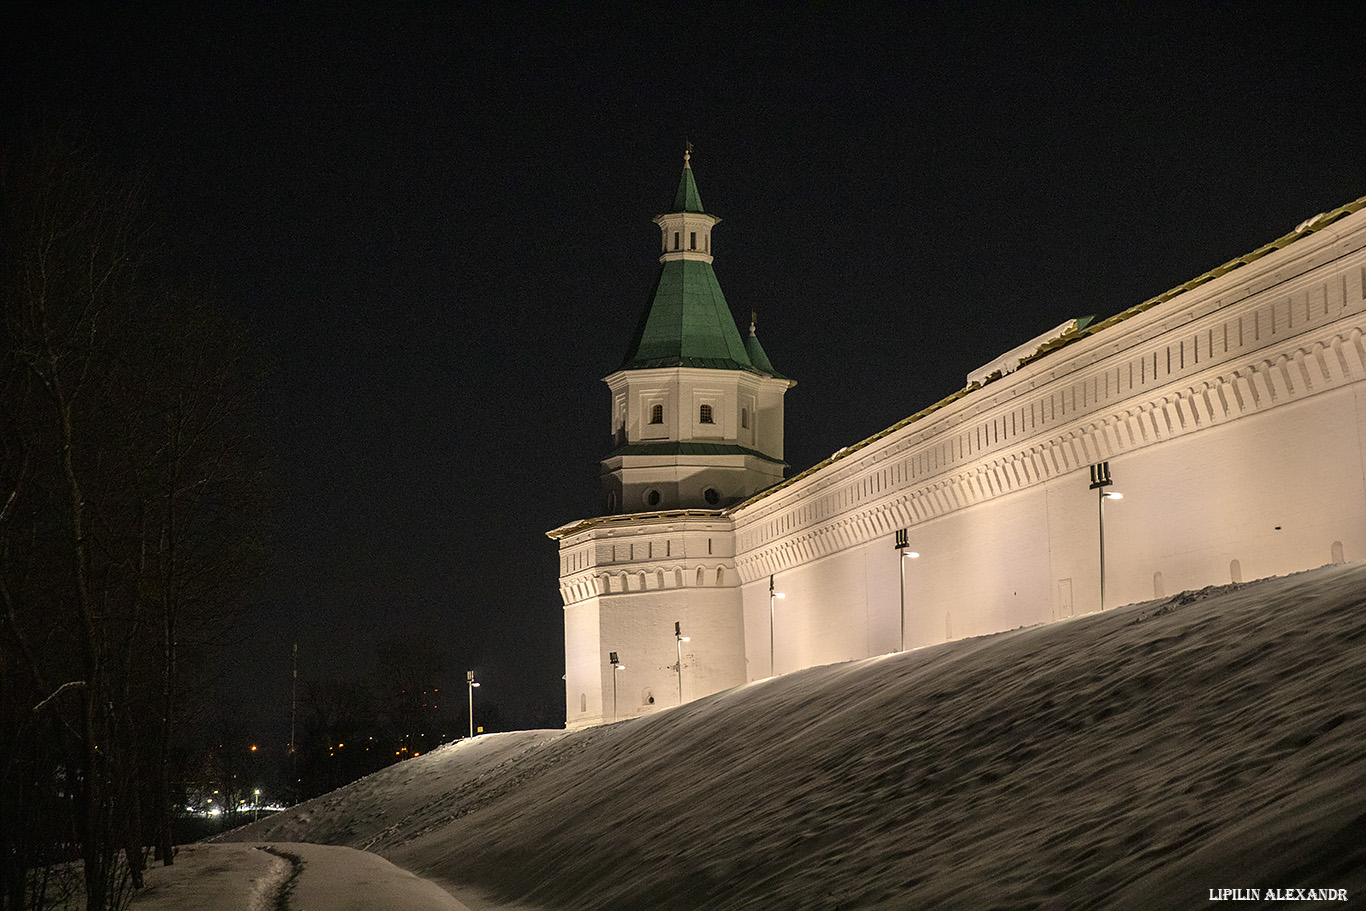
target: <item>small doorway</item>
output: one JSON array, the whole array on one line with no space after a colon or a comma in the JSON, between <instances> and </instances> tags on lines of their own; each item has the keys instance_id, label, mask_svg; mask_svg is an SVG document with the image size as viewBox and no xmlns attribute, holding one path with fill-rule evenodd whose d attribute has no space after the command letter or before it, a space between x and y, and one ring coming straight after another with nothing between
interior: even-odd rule
<instances>
[{"instance_id":1,"label":"small doorway","mask_svg":"<svg viewBox=\"0 0 1366 911\"><path fill-rule=\"evenodd\" d=\"M1069 578L1058 580L1058 597L1054 615L1054 619L1061 619L1074 616L1072 585L1072 580Z\"/></svg>"}]
</instances>

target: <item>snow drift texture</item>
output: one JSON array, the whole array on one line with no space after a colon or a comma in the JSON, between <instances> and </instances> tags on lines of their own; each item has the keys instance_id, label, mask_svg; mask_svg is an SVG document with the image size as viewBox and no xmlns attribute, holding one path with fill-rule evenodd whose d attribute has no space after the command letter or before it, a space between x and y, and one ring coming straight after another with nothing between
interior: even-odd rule
<instances>
[{"instance_id":1,"label":"snow drift texture","mask_svg":"<svg viewBox=\"0 0 1366 911\"><path fill-rule=\"evenodd\" d=\"M552 909L1207 908L1210 888L1343 887L1354 901L1366 896L1366 566L1335 566L1282 579L1191 593L1078 619L900 654L813 669L749 685L649 717L575 733L540 731L487 736L442 748L227 836L231 839L305 841L363 847L459 893L461 883L513 906Z\"/></svg>"}]
</instances>

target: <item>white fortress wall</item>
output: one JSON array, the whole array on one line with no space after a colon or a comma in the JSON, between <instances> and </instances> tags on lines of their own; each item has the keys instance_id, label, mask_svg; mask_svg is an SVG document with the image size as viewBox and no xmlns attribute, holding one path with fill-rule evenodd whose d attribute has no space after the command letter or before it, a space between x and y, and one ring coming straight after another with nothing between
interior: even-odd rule
<instances>
[{"instance_id":1,"label":"white fortress wall","mask_svg":"<svg viewBox=\"0 0 1366 911\"><path fill-rule=\"evenodd\" d=\"M603 716L601 669L597 660L601 645L599 607L597 598L589 598L564 606L566 668L565 679L567 721L571 727L591 723L601 723ZM610 700L606 711L611 712Z\"/></svg>"},{"instance_id":2,"label":"white fortress wall","mask_svg":"<svg viewBox=\"0 0 1366 911\"><path fill-rule=\"evenodd\" d=\"M730 521L714 511L681 511L623 516L588 521L561 537L561 594L565 603L567 726L576 728L613 721L613 670L608 657L615 650L625 669L616 672L616 719L630 718L678 703L677 644L674 634L675 621L692 641L683 643L683 699L688 701L744 682L740 611Z\"/></svg>"},{"instance_id":3,"label":"white fortress wall","mask_svg":"<svg viewBox=\"0 0 1366 911\"><path fill-rule=\"evenodd\" d=\"M682 643L682 701L686 702L741 683L740 642L734 631L740 626L738 590L733 586L721 588L697 588L683 592L656 591L606 598L602 606L603 688L603 711L606 721L612 721L612 681L606 651L617 650L624 669L618 672L617 719L626 719L679 703L678 644L673 632L676 621L690 641Z\"/></svg>"},{"instance_id":4,"label":"white fortress wall","mask_svg":"<svg viewBox=\"0 0 1366 911\"><path fill-rule=\"evenodd\" d=\"M1089 488L1088 465L1107 460L1123 500L1106 502L1107 606L1239 578L1249 579L1366 555L1366 484L1362 454L1366 437L1366 307L1366 212L1360 211L1156 305L1101 325L1098 331L869 441L733 511L750 679L768 674L768 577L788 596L778 603L774 635L778 670L890 651L900 638L895 530L906 526L919 559L907 561L907 647L1091 611L1099 606L1097 493Z\"/></svg>"}]
</instances>

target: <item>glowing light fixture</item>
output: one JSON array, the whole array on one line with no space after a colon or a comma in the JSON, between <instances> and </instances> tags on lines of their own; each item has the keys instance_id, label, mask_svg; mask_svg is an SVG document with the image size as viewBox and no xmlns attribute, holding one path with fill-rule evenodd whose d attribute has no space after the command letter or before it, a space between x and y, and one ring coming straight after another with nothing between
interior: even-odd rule
<instances>
[{"instance_id":1,"label":"glowing light fixture","mask_svg":"<svg viewBox=\"0 0 1366 911\"><path fill-rule=\"evenodd\" d=\"M472 696L474 688L480 685L475 679L474 671L467 671L467 679L469 698L469 735L472 739L474 735L473 707Z\"/></svg>"},{"instance_id":2,"label":"glowing light fixture","mask_svg":"<svg viewBox=\"0 0 1366 911\"><path fill-rule=\"evenodd\" d=\"M1098 491L1099 558L1100 562L1099 580L1100 584L1100 610L1105 610L1106 594L1106 559L1104 525L1104 504L1107 499L1118 500L1124 498L1120 492L1105 490L1113 484L1108 461L1104 461L1090 466L1091 479L1090 488Z\"/></svg>"},{"instance_id":3,"label":"glowing light fixture","mask_svg":"<svg viewBox=\"0 0 1366 911\"><path fill-rule=\"evenodd\" d=\"M682 643L690 641L690 637L683 636L681 632L681 622L675 621L675 635L677 646L677 659L676 668L678 680L679 704L683 703L681 647Z\"/></svg>"},{"instance_id":4,"label":"glowing light fixture","mask_svg":"<svg viewBox=\"0 0 1366 911\"><path fill-rule=\"evenodd\" d=\"M613 669L613 721L617 721L617 673L626 668L620 661L617 652L613 651L609 653L609 662Z\"/></svg>"},{"instance_id":5,"label":"glowing light fixture","mask_svg":"<svg viewBox=\"0 0 1366 911\"><path fill-rule=\"evenodd\" d=\"M908 528L897 529L894 546L900 553L899 565L900 585L900 638L899 651L905 651L906 600L905 591L905 560L919 558L919 552L909 550Z\"/></svg>"},{"instance_id":6,"label":"glowing light fixture","mask_svg":"<svg viewBox=\"0 0 1366 911\"><path fill-rule=\"evenodd\" d=\"M774 636L775 601L786 597L785 593L775 591L774 575L770 575L770 676L776 675Z\"/></svg>"}]
</instances>

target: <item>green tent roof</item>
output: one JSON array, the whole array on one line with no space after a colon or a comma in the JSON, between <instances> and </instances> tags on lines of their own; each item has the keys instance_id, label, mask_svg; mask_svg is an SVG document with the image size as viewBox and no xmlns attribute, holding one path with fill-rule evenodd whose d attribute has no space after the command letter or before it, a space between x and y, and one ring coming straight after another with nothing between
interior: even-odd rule
<instances>
[{"instance_id":1,"label":"green tent roof","mask_svg":"<svg viewBox=\"0 0 1366 911\"><path fill-rule=\"evenodd\" d=\"M751 361L710 263L696 260L670 260L663 264L649 305L638 326L621 369L639 369L676 366L733 369L761 372Z\"/></svg>"},{"instance_id":2,"label":"green tent roof","mask_svg":"<svg viewBox=\"0 0 1366 911\"><path fill-rule=\"evenodd\" d=\"M683 257L663 262L648 306L633 336L621 369L642 369L672 367L690 367L740 370L783 378L774 369L756 338L742 339L711 264L702 260ZM693 173L686 161L674 203L673 212L704 214Z\"/></svg>"},{"instance_id":3,"label":"green tent roof","mask_svg":"<svg viewBox=\"0 0 1366 911\"><path fill-rule=\"evenodd\" d=\"M671 212L698 213L704 213L701 202L700 197L692 171L685 160L685 164Z\"/></svg>"},{"instance_id":4,"label":"green tent roof","mask_svg":"<svg viewBox=\"0 0 1366 911\"><path fill-rule=\"evenodd\" d=\"M779 379L787 379L774 369L757 337L751 327L751 333L744 340L744 346L752 364L761 372Z\"/></svg>"}]
</instances>

